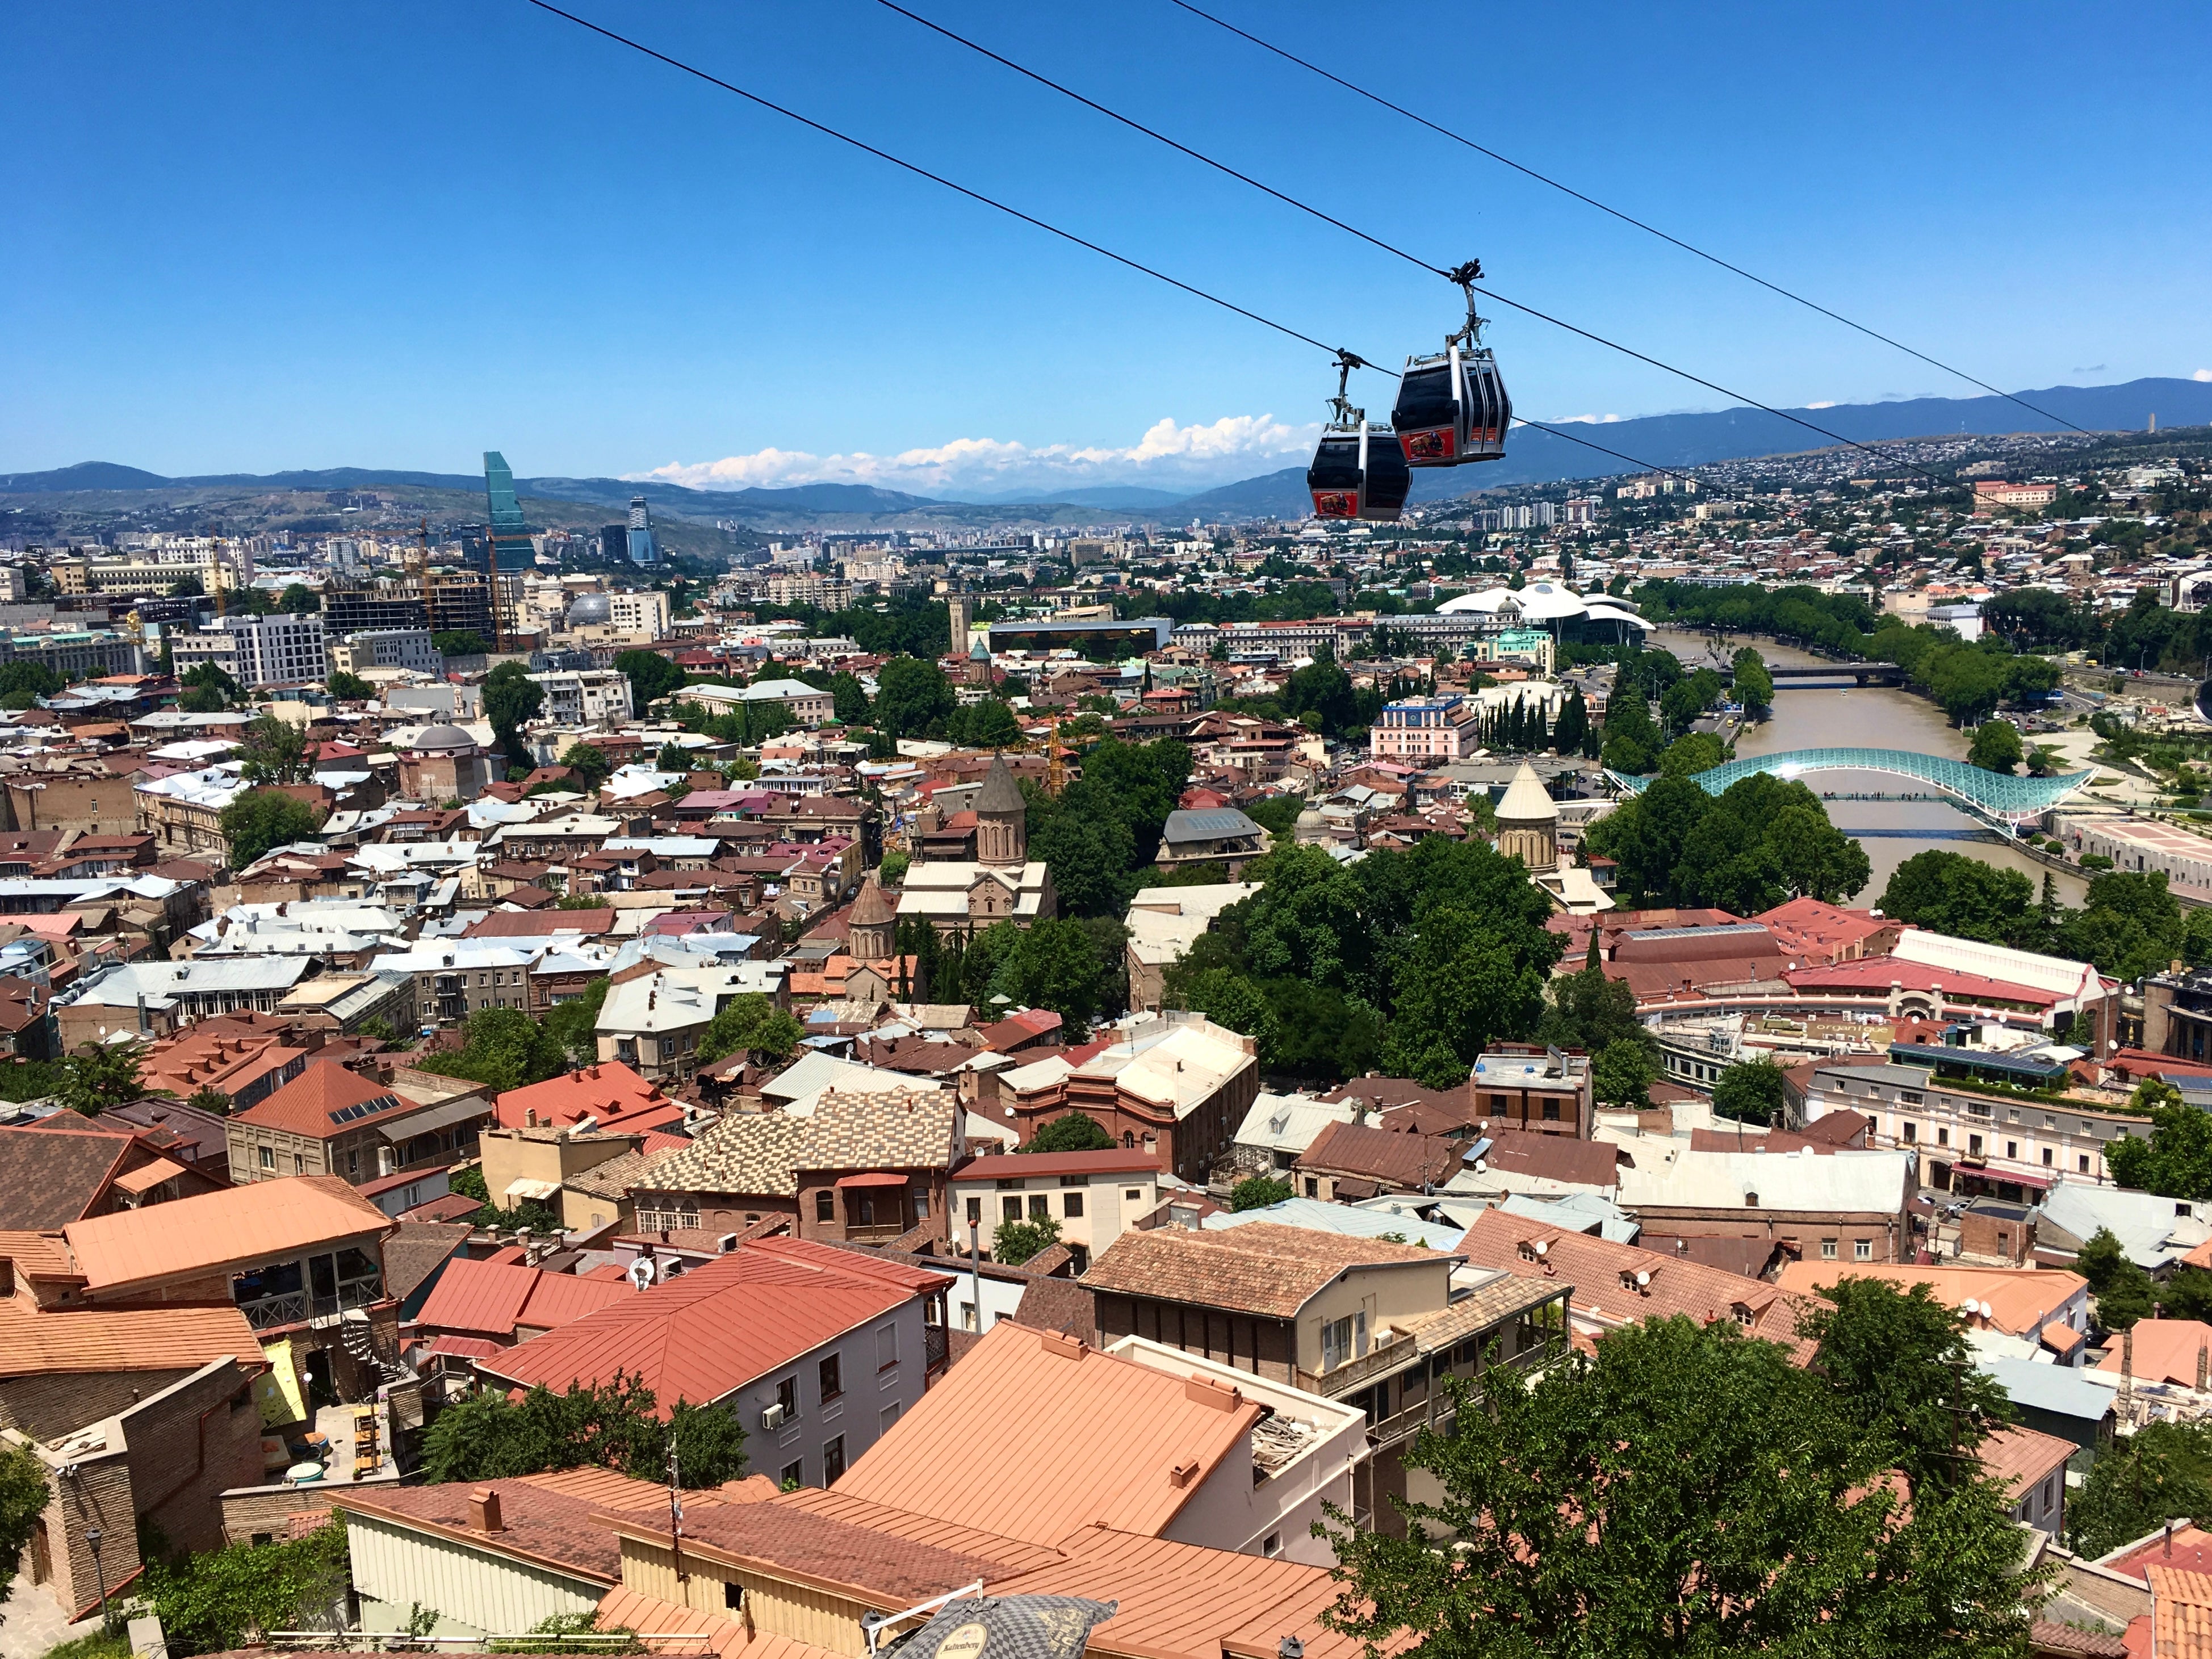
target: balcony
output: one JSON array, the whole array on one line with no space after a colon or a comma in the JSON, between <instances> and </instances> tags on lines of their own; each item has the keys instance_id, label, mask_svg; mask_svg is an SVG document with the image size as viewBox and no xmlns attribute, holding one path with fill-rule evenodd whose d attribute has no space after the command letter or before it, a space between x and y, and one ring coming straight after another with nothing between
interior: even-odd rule
<instances>
[{"instance_id":1,"label":"balcony","mask_svg":"<svg viewBox=\"0 0 2212 1659\"><path fill-rule=\"evenodd\" d=\"M1294 1387L1335 1399L1404 1369L1423 1358L1418 1345L1408 1338L1400 1337L1389 1343L1370 1348L1369 1353L1321 1373L1297 1371Z\"/></svg>"},{"instance_id":2,"label":"balcony","mask_svg":"<svg viewBox=\"0 0 2212 1659\"><path fill-rule=\"evenodd\" d=\"M845 1242L863 1244L879 1244L887 1243L901 1237L908 1229L897 1224L848 1224L844 1228L843 1236Z\"/></svg>"},{"instance_id":3,"label":"balcony","mask_svg":"<svg viewBox=\"0 0 2212 1659\"><path fill-rule=\"evenodd\" d=\"M258 1331L303 1322L308 1318L309 1299L302 1290L240 1304L240 1309L252 1328Z\"/></svg>"}]
</instances>

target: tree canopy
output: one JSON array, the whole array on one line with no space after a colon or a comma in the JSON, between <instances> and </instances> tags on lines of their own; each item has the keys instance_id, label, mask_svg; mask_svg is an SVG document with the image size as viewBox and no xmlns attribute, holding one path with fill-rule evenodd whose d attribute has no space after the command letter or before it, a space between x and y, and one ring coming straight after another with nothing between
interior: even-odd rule
<instances>
[{"instance_id":1,"label":"tree canopy","mask_svg":"<svg viewBox=\"0 0 2212 1659\"><path fill-rule=\"evenodd\" d=\"M1768 1126L1779 1125L1786 1102L1786 1079L1784 1068L1769 1057L1734 1063L1723 1068L1713 1088L1712 1099L1716 1114L1735 1121Z\"/></svg>"},{"instance_id":2,"label":"tree canopy","mask_svg":"<svg viewBox=\"0 0 2212 1659\"><path fill-rule=\"evenodd\" d=\"M1717 907L1741 915L1755 915L1795 897L1808 896L1832 903L1846 900L1866 884L1871 865L1863 848L1833 827L1821 802L1803 783L1759 773L1740 779L1717 798L1686 777L1663 776L1593 825L1585 841L1589 851L1617 860L1619 886L1632 904Z\"/></svg>"},{"instance_id":3,"label":"tree canopy","mask_svg":"<svg viewBox=\"0 0 2212 1659\"><path fill-rule=\"evenodd\" d=\"M933 724L949 719L957 704L953 687L936 662L902 655L884 665L878 678L878 689L873 708L874 724L894 738L924 736Z\"/></svg>"},{"instance_id":4,"label":"tree canopy","mask_svg":"<svg viewBox=\"0 0 2212 1659\"><path fill-rule=\"evenodd\" d=\"M656 1395L639 1377L617 1373L611 1383L573 1383L560 1395L539 1384L516 1402L500 1391L481 1390L448 1406L438 1415L423 1439L425 1478L434 1482L486 1480L590 1466L618 1469L639 1479L665 1483L672 1440L678 1455L682 1481L690 1487L704 1489L744 1475L745 1434L733 1409L694 1406L679 1398L665 1420L656 1414Z\"/></svg>"},{"instance_id":5,"label":"tree canopy","mask_svg":"<svg viewBox=\"0 0 2212 1659\"><path fill-rule=\"evenodd\" d=\"M743 1051L774 1061L786 1060L792 1054L805 1035L805 1029L795 1017L775 1006L765 995L744 993L714 1015L700 1038L697 1053L702 1061L714 1061Z\"/></svg>"},{"instance_id":6,"label":"tree canopy","mask_svg":"<svg viewBox=\"0 0 2212 1659\"><path fill-rule=\"evenodd\" d=\"M1409 1535L1331 1528L1344 1589L1327 1623L1371 1644L1407 1641L1420 1659L1535 1659L1594 1654L1650 1659L1698 1654L2022 1656L2043 1574L2030 1571L2005 1491L1970 1456L1989 1425L1972 1407L1952 1413L1963 1335L1948 1310L1867 1280L1875 1296L1837 1304L1819 1326L1816 1363L1801 1367L1779 1343L1676 1316L1615 1330L1533 1382L1509 1366L1488 1369L1479 1407L1455 1378L1446 1384L1460 1405L1454 1434L1422 1433L1406 1461L1434 1477L1442 1492L1435 1503L1403 1503Z\"/></svg>"},{"instance_id":7,"label":"tree canopy","mask_svg":"<svg viewBox=\"0 0 2212 1659\"><path fill-rule=\"evenodd\" d=\"M647 650L633 649L617 653L611 665L629 681L634 709L641 715L649 704L684 686L687 678L684 671L662 654Z\"/></svg>"},{"instance_id":8,"label":"tree canopy","mask_svg":"<svg viewBox=\"0 0 2212 1659\"><path fill-rule=\"evenodd\" d=\"M312 839L319 827L320 818L309 805L275 788L251 788L237 796L220 812L218 823L230 850L230 864L234 870L247 867L273 848Z\"/></svg>"},{"instance_id":9,"label":"tree canopy","mask_svg":"<svg viewBox=\"0 0 2212 1659\"><path fill-rule=\"evenodd\" d=\"M1116 1144L1112 1135L1094 1118L1081 1110L1071 1110L1041 1125L1029 1144L1018 1149L1024 1153L1055 1153L1113 1149Z\"/></svg>"},{"instance_id":10,"label":"tree canopy","mask_svg":"<svg viewBox=\"0 0 2212 1659\"><path fill-rule=\"evenodd\" d=\"M546 1079L568 1068L569 1055L564 1042L543 1024L521 1009L482 1008L467 1016L462 1048L422 1055L413 1062L418 1069L478 1082L496 1094Z\"/></svg>"}]
</instances>

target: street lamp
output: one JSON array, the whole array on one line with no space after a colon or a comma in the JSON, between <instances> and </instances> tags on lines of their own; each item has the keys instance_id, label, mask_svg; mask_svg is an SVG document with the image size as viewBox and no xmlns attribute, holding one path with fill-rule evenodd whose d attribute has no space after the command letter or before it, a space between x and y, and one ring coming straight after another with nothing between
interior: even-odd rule
<instances>
[{"instance_id":1,"label":"street lamp","mask_svg":"<svg viewBox=\"0 0 2212 1659\"><path fill-rule=\"evenodd\" d=\"M93 1555L100 1595L103 1628L111 1623L108 1605L108 1596L101 1557L102 1532L98 1527L88 1528L85 1535Z\"/></svg>"}]
</instances>

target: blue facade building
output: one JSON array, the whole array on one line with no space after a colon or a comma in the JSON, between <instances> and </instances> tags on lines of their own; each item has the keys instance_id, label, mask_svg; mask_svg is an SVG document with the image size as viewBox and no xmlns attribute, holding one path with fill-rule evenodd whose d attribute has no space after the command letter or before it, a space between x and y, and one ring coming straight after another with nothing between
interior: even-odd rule
<instances>
[{"instance_id":1,"label":"blue facade building","mask_svg":"<svg viewBox=\"0 0 2212 1659\"><path fill-rule=\"evenodd\" d=\"M651 526L649 510L645 496L641 495L631 498L628 534L628 554L631 563L640 566L654 566L661 562L661 556Z\"/></svg>"}]
</instances>

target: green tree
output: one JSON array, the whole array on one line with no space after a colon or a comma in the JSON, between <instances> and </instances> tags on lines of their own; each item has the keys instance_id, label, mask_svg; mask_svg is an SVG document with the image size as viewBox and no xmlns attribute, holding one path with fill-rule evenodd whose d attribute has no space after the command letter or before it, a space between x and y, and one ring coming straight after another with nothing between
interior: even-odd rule
<instances>
[{"instance_id":1,"label":"green tree","mask_svg":"<svg viewBox=\"0 0 2212 1659\"><path fill-rule=\"evenodd\" d=\"M1263 1073L1273 1071L1278 1060L1280 1024L1267 990L1234 969L1215 968L1196 971L1186 977L1178 992L1177 1006L1203 1013L1217 1025L1255 1039L1257 1060Z\"/></svg>"},{"instance_id":2,"label":"green tree","mask_svg":"<svg viewBox=\"0 0 2212 1659\"><path fill-rule=\"evenodd\" d=\"M373 684L349 672L338 671L331 675L326 684L334 698L343 701L368 701L376 697L378 692Z\"/></svg>"},{"instance_id":3,"label":"green tree","mask_svg":"<svg viewBox=\"0 0 2212 1659\"><path fill-rule=\"evenodd\" d=\"M838 721L848 726L867 724L871 718L871 707L865 690L858 678L849 672L839 672L832 677L830 688L833 697L833 714Z\"/></svg>"},{"instance_id":4,"label":"green tree","mask_svg":"<svg viewBox=\"0 0 2212 1659\"><path fill-rule=\"evenodd\" d=\"M1747 647L1735 652L1733 660L1734 692L1747 712L1762 718L1772 706L1775 684L1761 654L1754 648Z\"/></svg>"},{"instance_id":5,"label":"green tree","mask_svg":"<svg viewBox=\"0 0 2212 1659\"><path fill-rule=\"evenodd\" d=\"M258 1545L240 1542L210 1553L150 1551L143 1581L143 1592L159 1618L169 1650L175 1655L234 1651L273 1631L314 1626L343 1616L349 1565L348 1532L342 1520L335 1518L302 1538Z\"/></svg>"},{"instance_id":6,"label":"green tree","mask_svg":"<svg viewBox=\"0 0 2212 1659\"><path fill-rule=\"evenodd\" d=\"M1595 963L1577 973L1553 979L1547 988L1552 1001L1539 1021L1539 1039L1558 1047L1595 1054L1613 1042L1649 1036L1637 1014L1635 993L1625 981L1609 980Z\"/></svg>"},{"instance_id":7,"label":"green tree","mask_svg":"<svg viewBox=\"0 0 2212 1659\"><path fill-rule=\"evenodd\" d=\"M317 591L297 582L287 585L278 599L278 609L284 614L298 616L315 613L321 609L320 596Z\"/></svg>"},{"instance_id":8,"label":"green tree","mask_svg":"<svg viewBox=\"0 0 2212 1659\"><path fill-rule=\"evenodd\" d=\"M951 727L955 740L969 747L1001 749L1019 745L1025 738L1011 707L999 697L990 697L957 711Z\"/></svg>"},{"instance_id":9,"label":"green tree","mask_svg":"<svg viewBox=\"0 0 2212 1659\"><path fill-rule=\"evenodd\" d=\"M611 981L604 975L592 980L581 994L555 1003L544 1016L544 1029L574 1066L582 1066L593 1063L598 1058L596 1025Z\"/></svg>"},{"instance_id":10,"label":"green tree","mask_svg":"<svg viewBox=\"0 0 2212 1659\"><path fill-rule=\"evenodd\" d=\"M1290 1182L1277 1177L1255 1175L1237 1182L1231 1192L1231 1209L1237 1212L1265 1207L1288 1200L1294 1195Z\"/></svg>"},{"instance_id":11,"label":"green tree","mask_svg":"<svg viewBox=\"0 0 2212 1659\"><path fill-rule=\"evenodd\" d=\"M308 781L313 777L313 762L309 756L306 728L268 715L259 715L248 721L243 731L243 744L239 757L243 763L240 775L248 784L270 786Z\"/></svg>"},{"instance_id":12,"label":"green tree","mask_svg":"<svg viewBox=\"0 0 2212 1659\"><path fill-rule=\"evenodd\" d=\"M1385 1066L1395 1073L1414 1075L1430 1087L1448 1086L1466 1078L1478 1055L1497 1041L1534 1025L1542 1010L1545 974L1510 935L1501 933L1474 912L1441 906L1428 912L1416 937L1408 944L1384 1054Z\"/></svg>"},{"instance_id":13,"label":"green tree","mask_svg":"<svg viewBox=\"0 0 2212 1659\"><path fill-rule=\"evenodd\" d=\"M471 1014L465 1024L463 1048L421 1056L415 1062L418 1069L477 1082L497 1094L545 1079L567 1068L568 1055L563 1045L544 1025L521 1009L483 1008Z\"/></svg>"},{"instance_id":14,"label":"green tree","mask_svg":"<svg viewBox=\"0 0 2212 1659\"><path fill-rule=\"evenodd\" d=\"M1111 1134L1094 1118L1079 1110L1071 1110L1041 1125L1029 1144L1018 1149L1024 1153L1054 1153L1112 1149L1117 1145Z\"/></svg>"},{"instance_id":15,"label":"green tree","mask_svg":"<svg viewBox=\"0 0 2212 1659\"><path fill-rule=\"evenodd\" d=\"M487 642L473 630L446 629L434 633L431 642L441 658L460 658L487 654L489 648Z\"/></svg>"},{"instance_id":16,"label":"green tree","mask_svg":"<svg viewBox=\"0 0 2212 1659\"><path fill-rule=\"evenodd\" d=\"M2011 722L2000 719L1989 720L1977 729L1970 748L1969 763L1977 768L2008 775L2014 774L2024 756L2024 747L2018 730Z\"/></svg>"},{"instance_id":17,"label":"green tree","mask_svg":"<svg viewBox=\"0 0 2212 1659\"><path fill-rule=\"evenodd\" d=\"M1571 689L1562 705L1559 719L1553 733L1553 745L1562 756L1580 753L1591 732L1587 702L1579 686Z\"/></svg>"},{"instance_id":18,"label":"green tree","mask_svg":"<svg viewBox=\"0 0 2212 1659\"><path fill-rule=\"evenodd\" d=\"M1786 1078L1783 1068L1769 1058L1733 1063L1723 1070L1712 1090L1713 1107L1718 1115L1748 1123L1772 1126L1780 1124L1786 1102Z\"/></svg>"},{"instance_id":19,"label":"green tree","mask_svg":"<svg viewBox=\"0 0 2212 1659\"><path fill-rule=\"evenodd\" d=\"M894 850L884 854L878 875L880 884L888 889L898 887L902 882L910 866L910 858L908 854Z\"/></svg>"},{"instance_id":20,"label":"green tree","mask_svg":"<svg viewBox=\"0 0 2212 1659\"><path fill-rule=\"evenodd\" d=\"M2003 1388L1977 1369L1964 1316L1936 1298L1926 1283L1904 1287L1877 1279L1847 1279L1816 1291L1817 1304L1797 1320L1797 1334L1816 1343L1815 1369L1826 1385L1829 1405L1856 1434L1871 1442L1887 1441L1892 1465L1907 1481L1911 1492L1952 1492L1980 1478L1961 1457L2011 1420Z\"/></svg>"},{"instance_id":21,"label":"green tree","mask_svg":"<svg viewBox=\"0 0 2212 1659\"><path fill-rule=\"evenodd\" d=\"M220 813L218 822L229 850L229 864L233 869L245 869L275 848L310 841L315 836L321 822L313 810L304 802L273 788L252 788L234 798Z\"/></svg>"},{"instance_id":22,"label":"green tree","mask_svg":"<svg viewBox=\"0 0 2212 1659\"><path fill-rule=\"evenodd\" d=\"M570 744L561 756L560 763L581 774L588 790L596 791L613 771L613 764L604 750L586 741Z\"/></svg>"},{"instance_id":23,"label":"green tree","mask_svg":"<svg viewBox=\"0 0 2212 1659\"><path fill-rule=\"evenodd\" d=\"M2111 1230L2100 1228L2077 1252L2075 1267L2087 1282L2095 1304L2097 1323L2107 1332L2119 1332L2153 1315L2158 1290L2147 1272L2127 1256L2122 1245Z\"/></svg>"},{"instance_id":24,"label":"green tree","mask_svg":"<svg viewBox=\"0 0 2212 1659\"><path fill-rule=\"evenodd\" d=\"M665 657L652 651L635 649L617 653L611 665L629 680L631 688L633 708L641 715L650 704L679 690L688 680L684 671Z\"/></svg>"},{"instance_id":25,"label":"green tree","mask_svg":"<svg viewBox=\"0 0 2212 1659\"><path fill-rule=\"evenodd\" d=\"M1420 1434L1406 1460L1437 1480L1437 1501L1400 1503L1412 1522L1407 1535L1332 1528L1343 1589L1326 1623L1355 1638L1437 1659L1543 1659L1595 1654L1632 1659L1692 1654L1853 1652L2022 1656L2044 1576L2030 1571L1999 1484L1969 1474L1949 1487L1905 1492L1889 1477L1908 1449L1900 1425L1866 1434L1820 1374L1796 1365L1784 1348L1720 1321L1707 1327L1676 1316L1605 1334L1589 1359L1569 1359L1535 1381L1502 1365L1486 1371L1482 1409L1461 1409L1452 1435Z\"/></svg>"},{"instance_id":26,"label":"green tree","mask_svg":"<svg viewBox=\"0 0 2212 1659\"><path fill-rule=\"evenodd\" d=\"M777 1063L790 1057L805 1035L805 1029L794 1016L775 1006L764 994L744 993L716 1013L700 1038L697 1053L702 1061L717 1060L740 1052L758 1055Z\"/></svg>"},{"instance_id":27,"label":"green tree","mask_svg":"<svg viewBox=\"0 0 2212 1659\"><path fill-rule=\"evenodd\" d=\"M1058 1243L1060 1236L1060 1221L1048 1215L1036 1215L1026 1219L1011 1218L1001 1221L993 1233L992 1256L994 1262L1009 1267L1019 1267Z\"/></svg>"},{"instance_id":28,"label":"green tree","mask_svg":"<svg viewBox=\"0 0 2212 1659\"><path fill-rule=\"evenodd\" d=\"M1838 903L1864 886L1871 866L1863 848L1834 828L1820 800L1801 782L1756 774L1738 780L1717 798L1687 778L1662 776L1593 826L1585 842L1590 851L1617 860L1620 884L1632 902L1713 906L1753 916L1797 896Z\"/></svg>"},{"instance_id":29,"label":"green tree","mask_svg":"<svg viewBox=\"0 0 2212 1659\"><path fill-rule=\"evenodd\" d=\"M2091 962L2102 972L2128 981L2161 970L2186 951L2187 927L2164 872L2108 872L2092 878L2084 909L2069 917L2058 928L2058 952L2074 960Z\"/></svg>"},{"instance_id":30,"label":"green tree","mask_svg":"<svg viewBox=\"0 0 2212 1659\"><path fill-rule=\"evenodd\" d=\"M1354 692L1349 675L1331 658L1323 658L1291 672L1284 696L1284 711L1294 720L1310 712L1318 716L1319 729L1328 736L1339 736L1357 720Z\"/></svg>"},{"instance_id":31,"label":"green tree","mask_svg":"<svg viewBox=\"0 0 2212 1659\"><path fill-rule=\"evenodd\" d=\"M934 722L950 719L957 703L951 684L936 662L903 655L887 663L880 672L873 715L876 725L894 738L921 736Z\"/></svg>"},{"instance_id":32,"label":"green tree","mask_svg":"<svg viewBox=\"0 0 2212 1659\"><path fill-rule=\"evenodd\" d=\"M1101 1008L1107 963L1102 961L1095 937L1079 919L1057 918L1037 922L1021 933L1011 956L1006 987L1017 1002L1059 1012L1071 1028L1086 1028Z\"/></svg>"},{"instance_id":33,"label":"green tree","mask_svg":"<svg viewBox=\"0 0 2212 1659\"><path fill-rule=\"evenodd\" d=\"M638 1377L618 1371L609 1383L574 1383L559 1395L541 1385L514 1401L502 1392L480 1391L447 1407L432 1424L422 1442L424 1473L429 1481L482 1481L584 1467L616 1468L640 1479L664 1481L672 1440L678 1455L682 1480L696 1490L740 1477L744 1473L744 1432L732 1409L719 1406L696 1407L679 1398L665 1419L657 1414L655 1393Z\"/></svg>"},{"instance_id":34,"label":"green tree","mask_svg":"<svg viewBox=\"0 0 2212 1659\"><path fill-rule=\"evenodd\" d=\"M543 689L530 679L524 664L508 660L495 666L482 684L483 714L512 765L529 769L535 763L519 737L522 726L537 714L544 701Z\"/></svg>"},{"instance_id":35,"label":"green tree","mask_svg":"<svg viewBox=\"0 0 2212 1659\"><path fill-rule=\"evenodd\" d=\"M692 769L692 762L688 750L672 740L663 744L656 753L654 763L656 769L665 772L688 773Z\"/></svg>"},{"instance_id":36,"label":"green tree","mask_svg":"<svg viewBox=\"0 0 2212 1659\"><path fill-rule=\"evenodd\" d=\"M1661 1068L1649 1042L1626 1038L1608 1044L1593 1057L1591 1066L1594 1095L1600 1103L1620 1109L1639 1109L1649 1105L1649 1088L1661 1077Z\"/></svg>"},{"instance_id":37,"label":"green tree","mask_svg":"<svg viewBox=\"0 0 2212 1659\"><path fill-rule=\"evenodd\" d=\"M2034 890L2027 875L1957 853L1931 848L1904 860L1893 872L1879 905L1887 917L1933 931L1989 943L2023 946L2029 944L2037 920Z\"/></svg>"},{"instance_id":38,"label":"green tree","mask_svg":"<svg viewBox=\"0 0 2212 1659\"><path fill-rule=\"evenodd\" d=\"M1726 748L1717 735L1690 732L1677 738L1661 754L1659 769L1664 776L1690 778L1723 764L1727 757Z\"/></svg>"},{"instance_id":39,"label":"green tree","mask_svg":"<svg viewBox=\"0 0 2212 1659\"><path fill-rule=\"evenodd\" d=\"M217 707L222 707L222 702L236 697L241 690L236 681L217 664L210 660L204 660L185 672L179 680L181 686L215 693L219 700Z\"/></svg>"},{"instance_id":40,"label":"green tree","mask_svg":"<svg viewBox=\"0 0 2212 1659\"><path fill-rule=\"evenodd\" d=\"M63 678L44 664L25 659L19 659L0 665L0 694L13 696L30 694L33 698L54 696L64 688Z\"/></svg>"},{"instance_id":41,"label":"green tree","mask_svg":"<svg viewBox=\"0 0 2212 1659\"><path fill-rule=\"evenodd\" d=\"M2212 1516L2212 1427L2197 1423L2152 1422L2100 1452L2079 1491L2069 1493L2065 1509L2069 1546L2079 1555L2093 1560L2155 1530L2163 1522Z\"/></svg>"},{"instance_id":42,"label":"green tree","mask_svg":"<svg viewBox=\"0 0 2212 1659\"><path fill-rule=\"evenodd\" d=\"M52 1495L47 1485L45 1467L29 1449L14 1445L0 1445L0 1603L10 1595L19 1561L36 1531L40 1520Z\"/></svg>"},{"instance_id":43,"label":"green tree","mask_svg":"<svg viewBox=\"0 0 2212 1659\"><path fill-rule=\"evenodd\" d=\"M187 575L171 584L167 591L170 598L197 598L204 596L205 589L199 578Z\"/></svg>"}]
</instances>

